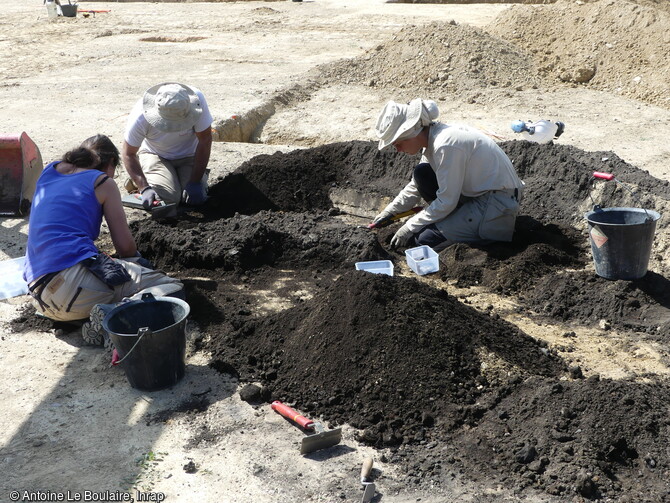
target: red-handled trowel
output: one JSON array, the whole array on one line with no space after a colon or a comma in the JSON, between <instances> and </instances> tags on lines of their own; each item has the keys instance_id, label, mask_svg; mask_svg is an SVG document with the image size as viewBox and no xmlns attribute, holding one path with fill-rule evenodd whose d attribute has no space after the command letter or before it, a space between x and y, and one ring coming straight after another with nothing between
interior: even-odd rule
<instances>
[{"instance_id":1,"label":"red-handled trowel","mask_svg":"<svg viewBox=\"0 0 670 503\"><path fill-rule=\"evenodd\" d=\"M341 440L342 434L341 428L325 431L322 425L307 418L288 406L279 401L274 401L271 405L272 409L298 425L303 429L311 433L302 438L300 453L307 454L339 444Z\"/></svg>"},{"instance_id":2,"label":"red-handled trowel","mask_svg":"<svg viewBox=\"0 0 670 503\"><path fill-rule=\"evenodd\" d=\"M157 219L174 217L177 213L175 203L168 204L160 200L156 200L150 211L151 217ZM145 209L142 203L142 196L138 193L133 193L122 196L122 204L127 207L138 209Z\"/></svg>"}]
</instances>

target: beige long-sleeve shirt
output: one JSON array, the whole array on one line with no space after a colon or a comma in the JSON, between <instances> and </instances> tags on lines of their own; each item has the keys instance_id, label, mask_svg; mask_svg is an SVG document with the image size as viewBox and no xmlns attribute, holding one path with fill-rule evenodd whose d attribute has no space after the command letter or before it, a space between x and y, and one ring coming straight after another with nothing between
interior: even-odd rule
<instances>
[{"instance_id":1,"label":"beige long-sleeve shirt","mask_svg":"<svg viewBox=\"0 0 670 503\"><path fill-rule=\"evenodd\" d=\"M460 196L476 197L493 190L517 189L522 190L524 185L516 173L511 161L500 147L489 137L480 131L467 125L452 125L436 123L430 127L428 142L428 147L424 150L421 162L429 163L436 175L438 184L437 198L421 211L406 222L410 230L416 233L429 224L438 222L447 217L457 206ZM394 214L406 211L422 203L422 199L413 178L385 209Z\"/></svg>"}]
</instances>

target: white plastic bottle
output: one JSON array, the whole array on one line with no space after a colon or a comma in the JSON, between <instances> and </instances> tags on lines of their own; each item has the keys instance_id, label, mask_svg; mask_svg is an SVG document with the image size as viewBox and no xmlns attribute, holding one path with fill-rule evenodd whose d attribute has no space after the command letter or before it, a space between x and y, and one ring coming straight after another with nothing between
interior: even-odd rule
<instances>
[{"instance_id":1,"label":"white plastic bottle","mask_svg":"<svg viewBox=\"0 0 670 503\"><path fill-rule=\"evenodd\" d=\"M529 141L544 144L558 138L563 132L565 127L564 123L557 121L542 120L534 122L517 120L512 123L511 127L514 132L520 133L523 138Z\"/></svg>"},{"instance_id":2,"label":"white plastic bottle","mask_svg":"<svg viewBox=\"0 0 670 503\"><path fill-rule=\"evenodd\" d=\"M54 18L58 17L58 13L57 6L56 2L53 0L46 0L45 3L47 9L48 17L49 18Z\"/></svg>"}]
</instances>

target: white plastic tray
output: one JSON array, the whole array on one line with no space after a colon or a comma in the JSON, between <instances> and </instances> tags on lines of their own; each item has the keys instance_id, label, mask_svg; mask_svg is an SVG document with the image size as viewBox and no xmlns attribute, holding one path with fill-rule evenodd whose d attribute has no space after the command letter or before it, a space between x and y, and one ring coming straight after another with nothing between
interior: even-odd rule
<instances>
[{"instance_id":1,"label":"white plastic tray","mask_svg":"<svg viewBox=\"0 0 670 503\"><path fill-rule=\"evenodd\" d=\"M379 274L385 274L393 277L393 263L389 260L380 260L378 261L374 261L358 262L355 264L356 270L360 270L365 271L372 273Z\"/></svg>"},{"instance_id":2,"label":"white plastic tray","mask_svg":"<svg viewBox=\"0 0 670 503\"><path fill-rule=\"evenodd\" d=\"M432 248L426 245L415 247L416 248L407 249L405 253L407 262L410 268L418 275L423 275L439 271L439 256Z\"/></svg>"}]
</instances>

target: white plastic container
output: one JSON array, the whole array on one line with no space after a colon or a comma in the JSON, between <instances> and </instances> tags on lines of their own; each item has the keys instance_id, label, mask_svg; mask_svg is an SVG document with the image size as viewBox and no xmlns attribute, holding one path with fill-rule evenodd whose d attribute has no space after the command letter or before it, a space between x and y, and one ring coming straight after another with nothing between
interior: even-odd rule
<instances>
[{"instance_id":1,"label":"white plastic container","mask_svg":"<svg viewBox=\"0 0 670 503\"><path fill-rule=\"evenodd\" d=\"M377 274L385 274L393 277L393 271L394 267L392 262L389 260L380 260L378 261L372 261L358 262L355 264L356 270L359 270Z\"/></svg>"},{"instance_id":2,"label":"white plastic container","mask_svg":"<svg viewBox=\"0 0 670 503\"><path fill-rule=\"evenodd\" d=\"M519 133L525 140L541 144L545 144L557 139L563 132L565 127L564 123L559 121L555 122L547 120L541 120L536 122L517 120L512 123L511 127L514 132Z\"/></svg>"},{"instance_id":3,"label":"white plastic container","mask_svg":"<svg viewBox=\"0 0 670 503\"><path fill-rule=\"evenodd\" d=\"M18 257L20 258L6 260L0 262L0 300L10 298L28 293L28 286L22 276L25 257Z\"/></svg>"},{"instance_id":4,"label":"white plastic container","mask_svg":"<svg viewBox=\"0 0 670 503\"><path fill-rule=\"evenodd\" d=\"M54 18L58 17L58 15L57 4L52 0L47 0L46 3L46 7L48 15L48 18Z\"/></svg>"},{"instance_id":5,"label":"white plastic container","mask_svg":"<svg viewBox=\"0 0 670 503\"><path fill-rule=\"evenodd\" d=\"M430 247L426 245L415 247L416 248L407 249L405 253L408 266L418 275L423 275L439 271L439 261L438 254Z\"/></svg>"}]
</instances>

